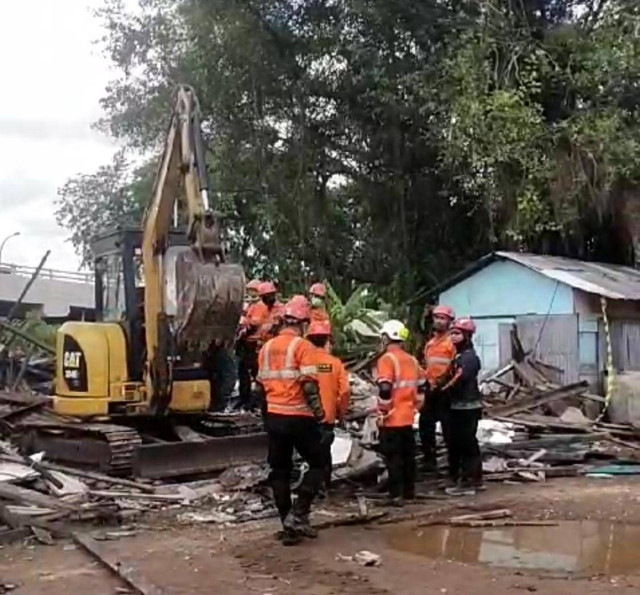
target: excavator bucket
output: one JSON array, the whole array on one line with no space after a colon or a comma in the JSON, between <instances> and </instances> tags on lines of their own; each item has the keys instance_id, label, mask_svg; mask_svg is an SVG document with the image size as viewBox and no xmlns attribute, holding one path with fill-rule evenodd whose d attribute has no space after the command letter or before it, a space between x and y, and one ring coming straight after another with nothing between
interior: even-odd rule
<instances>
[{"instance_id":1,"label":"excavator bucket","mask_svg":"<svg viewBox=\"0 0 640 595\"><path fill-rule=\"evenodd\" d=\"M194 250L188 249L181 252L176 259L176 270L177 310L175 318L178 347L197 348L204 351L212 343L229 345L233 343L242 309L245 287L245 277L241 265L210 262L202 262Z\"/></svg>"}]
</instances>

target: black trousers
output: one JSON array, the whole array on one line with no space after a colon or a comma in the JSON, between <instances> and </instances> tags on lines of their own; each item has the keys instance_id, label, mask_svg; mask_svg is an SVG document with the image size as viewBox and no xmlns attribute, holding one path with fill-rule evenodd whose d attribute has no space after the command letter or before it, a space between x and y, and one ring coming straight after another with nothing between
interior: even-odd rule
<instances>
[{"instance_id":1,"label":"black trousers","mask_svg":"<svg viewBox=\"0 0 640 595\"><path fill-rule=\"evenodd\" d=\"M391 497L400 497L413 498L415 494L415 441L413 429L410 425L405 427L380 428L380 448L387 466L389 478L388 490Z\"/></svg>"},{"instance_id":2,"label":"black trousers","mask_svg":"<svg viewBox=\"0 0 640 595\"><path fill-rule=\"evenodd\" d=\"M325 489L328 489L330 485L332 472L332 461L331 446L335 438L333 427L331 424L330 426L332 434L330 439L325 439L322 444L321 447L323 459L323 482Z\"/></svg>"},{"instance_id":3,"label":"black trousers","mask_svg":"<svg viewBox=\"0 0 640 595\"><path fill-rule=\"evenodd\" d=\"M298 490L295 512L302 517L308 515L313 500L321 485L325 460L325 456L322 449L320 427L315 419L309 417L266 414L266 428L268 435L268 462L271 468L270 479L276 505L282 521L292 509L291 489L290 485L293 466L293 454L294 448L309 466L309 470L306 474Z\"/></svg>"},{"instance_id":4,"label":"black trousers","mask_svg":"<svg viewBox=\"0 0 640 595\"><path fill-rule=\"evenodd\" d=\"M257 377L258 369L258 347L257 342L243 340L238 343L236 351L238 358L239 401L240 408L251 409L255 405L252 393L252 382Z\"/></svg>"},{"instance_id":5,"label":"black trousers","mask_svg":"<svg viewBox=\"0 0 640 595\"><path fill-rule=\"evenodd\" d=\"M433 391L426 395L425 402L421 411L419 419L419 432L422 450L424 455L424 463L427 470L433 471L437 471L437 457L436 426L438 421L440 421L444 440L448 448L450 439L450 402L448 396L444 393L437 391Z\"/></svg>"},{"instance_id":6,"label":"black trousers","mask_svg":"<svg viewBox=\"0 0 640 595\"><path fill-rule=\"evenodd\" d=\"M451 409L451 423L449 453L450 474L452 478L466 485L476 485L482 482L482 462L480 449L476 436L479 421L482 415L482 409Z\"/></svg>"}]
</instances>

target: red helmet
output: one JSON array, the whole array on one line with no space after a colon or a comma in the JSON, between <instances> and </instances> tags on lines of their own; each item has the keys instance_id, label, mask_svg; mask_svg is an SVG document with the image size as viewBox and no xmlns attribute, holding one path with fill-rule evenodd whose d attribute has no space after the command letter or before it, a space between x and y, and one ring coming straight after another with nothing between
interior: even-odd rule
<instances>
[{"instance_id":1,"label":"red helmet","mask_svg":"<svg viewBox=\"0 0 640 595\"><path fill-rule=\"evenodd\" d=\"M432 313L433 316L437 315L442 316L449 317L452 321L455 317L454 311L451 307L444 305L438 305L433 308Z\"/></svg>"},{"instance_id":2,"label":"red helmet","mask_svg":"<svg viewBox=\"0 0 640 595\"><path fill-rule=\"evenodd\" d=\"M322 283L315 283L310 287L309 292L311 294L323 298L325 298L327 294L326 286Z\"/></svg>"},{"instance_id":3,"label":"red helmet","mask_svg":"<svg viewBox=\"0 0 640 595\"><path fill-rule=\"evenodd\" d=\"M246 288L248 290L252 290L259 291L262 284L262 282L258 279L253 279L247 283Z\"/></svg>"},{"instance_id":4,"label":"red helmet","mask_svg":"<svg viewBox=\"0 0 640 595\"><path fill-rule=\"evenodd\" d=\"M275 285L271 282L267 281L268 282L263 282L259 284L258 290L258 294L261 296L267 295L269 294L276 293L276 289Z\"/></svg>"},{"instance_id":5,"label":"red helmet","mask_svg":"<svg viewBox=\"0 0 640 595\"><path fill-rule=\"evenodd\" d=\"M290 318L301 321L309 320L311 315L310 306L308 301L303 295L295 295L286 304L284 308L284 318Z\"/></svg>"},{"instance_id":6,"label":"red helmet","mask_svg":"<svg viewBox=\"0 0 640 595\"><path fill-rule=\"evenodd\" d=\"M328 321L313 321L309 326L307 333L308 336L323 335L330 336L332 332L331 326Z\"/></svg>"},{"instance_id":7,"label":"red helmet","mask_svg":"<svg viewBox=\"0 0 640 595\"><path fill-rule=\"evenodd\" d=\"M461 318L454 321L451 328L453 330L458 330L473 335L476 331L476 326L471 318Z\"/></svg>"}]
</instances>

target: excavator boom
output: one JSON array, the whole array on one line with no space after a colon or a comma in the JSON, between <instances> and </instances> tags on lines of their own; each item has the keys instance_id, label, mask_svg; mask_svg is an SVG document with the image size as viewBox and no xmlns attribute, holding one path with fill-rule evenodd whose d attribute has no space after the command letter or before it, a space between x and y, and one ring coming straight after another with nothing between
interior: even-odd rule
<instances>
[{"instance_id":1,"label":"excavator boom","mask_svg":"<svg viewBox=\"0 0 640 595\"><path fill-rule=\"evenodd\" d=\"M153 412L163 414L170 402L171 380L171 363L178 352L204 352L211 344L230 345L233 341L241 311L244 292L244 275L241 266L226 263L222 244L220 218L210 207L204 147L202 139L199 106L193 90L186 85L177 89L173 114L151 201L145 216L142 250L145 281L145 316L148 375L147 386ZM189 249L169 255L168 239L175 205L182 187L184 192Z\"/></svg>"}]
</instances>

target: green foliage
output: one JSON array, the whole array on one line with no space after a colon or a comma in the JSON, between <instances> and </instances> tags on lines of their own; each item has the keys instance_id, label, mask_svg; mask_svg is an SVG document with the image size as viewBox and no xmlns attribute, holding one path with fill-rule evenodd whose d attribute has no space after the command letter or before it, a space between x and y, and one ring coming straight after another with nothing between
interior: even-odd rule
<instances>
[{"instance_id":1,"label":"green foliage","mask_svg":"<svg viewBox=\"0 0 640 595\"><path fill-rule=\"evenodd\" d=\"M41 317L39 313L33 311L27 313L26 317L22 320L14 322L21 331L36 340L55 349L56 343L56 334L58 329L58 325L51 325L45 322ZM29 353L34 348L33 344L15 335L11 341L11 350L21 350L25 353ZM9 333L4 333L4 340L7 341L10 337Z\"/></svg>"},{"instance_id":2,"label":"green foliage","mask_svg":"<svg viewBox=\"0 0 640 595\"><path fill-rule=\"evenodd\" d=\"M134 226L139 225L151 192L155 170L152 163L135 169L127 162L123 150L115 154L111 164L101 167L93 174L82 174L70 179L58 191L59 197L57 201L56 220L62 226L71 230L70 240L77 252L82 258L82 265L92 264L91 242L96 235L121 227Z\"/></svg>"},{"instance_id":3,"label":"green foliage","mask_svg":"<svg viewBox=\"0 0 640 595\"><path fill-rule=\"evenodd\" d=\"M520 249L631 264L640 178L640 91L640 8L630 0L477 1L293 0L142 0L133 12L120 0L106 0L99 16L106 30L103 46L118 75L105 91L103 127L133 150L157 151L167 126L172 90L177 83L192 83L200 99L214 196L226 215L231 247L252 275L276 278L287 293L307 286L311 279L327 278L342 298L367 284L388 303L399 304L492 249ZM62 189L58 220L71 229L73 243L86 256L87 234L117 221L140 218L145 177L116 162L92 176L79 176Z\"/></svg>"},{"instance_id":4,"label":"green foliage","mask_svg":"<svg viewBox=\"0 0 640 595\"><path fill-rule=\"evenodd\" d=\"M367 285L362 285L356 288L346 301L341 300L330 284L326 283L328 294L328 310L331 321L335 353L346 360L356 359L364 354L373 351L379 343L379 332L382 325L388 318L390 306L382 301L378 294Z\"/></svg>"}]
</instances>

